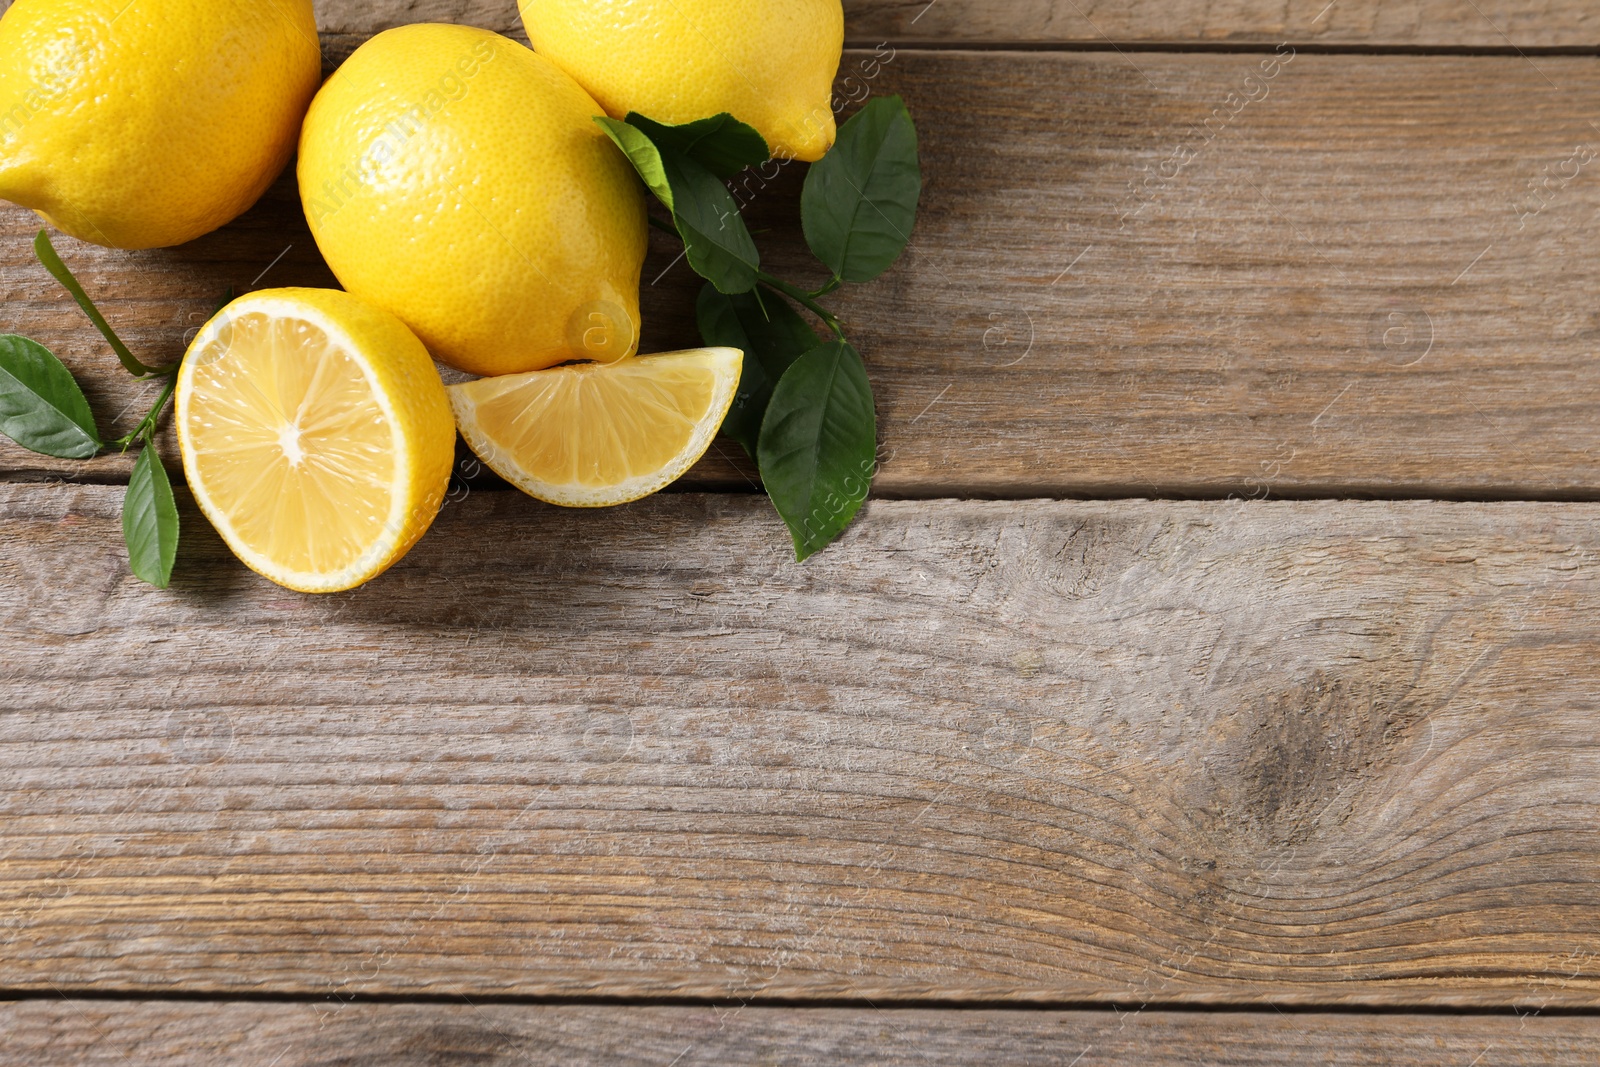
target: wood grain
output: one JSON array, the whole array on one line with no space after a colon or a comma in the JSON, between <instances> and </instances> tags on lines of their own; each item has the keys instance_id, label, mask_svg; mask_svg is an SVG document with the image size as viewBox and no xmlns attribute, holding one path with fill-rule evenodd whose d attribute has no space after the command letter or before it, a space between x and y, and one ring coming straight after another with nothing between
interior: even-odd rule
<instances>
[{"instance_id":1,"label":"wood grain","mask_svg":"<svg viewBox=\"0 0 1600 1067\"><path fill-rule=\"evenodd\" d=\"M906 261L883 280L839 294L835 303L866 355L878 393L883 446L879 493L891 496L1314 496L1591 498L1599 495L1600 375L1594 374L1600 259L1592 254L1600 181L1574 151L1600 152L1590 104L1600 90L1600 64L1589 58L1299 56L1260 81L1262 56L898 52L879 69L873 90L906 95L921 126L928 179L922 218ZM292 184L283 180L257 209L225 230L180 249L129 255L62 242L68 259L149 358L173 358L227 286L333 284L308 235ZM0 283L7 327L53 345L87 378L94 408L119 428L138 414L128 382L30 253L31 215L0 211ZM799 172L739 185L775 273L820 281L797 233ZM645 284L646 350L692 344L695 281L658 234ZM125 477L125 459L86 468L27 457L7 444L0 463L13 476ZM687 486L751 491L755 482L725 440ZM1225 100L1249 86L1267 94L1233 115ZM852 69L876 61L857 51Z\"/></svg>"},{"instance_id":2,"label":"wood grain","mask_svg":"<svg viewBox=\"0 0 1600 1067\"><path fill-rule=\"evenodd\" d=\"M845 0L847 35L852 41L869 44L884 40L970 46L1017 44L1193 43L1239 45L1283 42L1345 46L1533 48L1550 47L1593 47L1600 42L1600 12L1583 0L1476 0L1473 4L1442 0L1346 0L1287 3L1277 0L914 0ZM520 35L520 23L512 0L319 0L319 24L328 32L355 35L416 21L462 22Z\"/></svg>"},{"instance_id":3,"label":"wood grain","mask_svg":"<svg viewBox=\"0 0 1600 1067\"><path fill-rule=\"evenodd\" d=\"M230 1063L301 1067L466 1067L666 1067L818 1065L892 1067L1043 1063L1089 1067L1135 1064L1147 1067L1381 1067L1527 1067L1592 1063L1600 1058L1600 1022L1590 1018L1144 1012L939 1011L919 1010L561 1006L184 1003L39 1000L0 1005L0 1066L9 1067L179 1066Z\"/></svg>"},{"instance_id":4,"label":"wood grain","mask_svg":"<svg viewBox=\"0 0 1600 1067\"><path fill-rule=\"evenodd\" d=\"M398 569L357 593L315 600L270 587L231 559L189 509L175 588L160 593L128 578L117 542L117 488L0 486L0 918L0 989L216 993L802 998L1500 1006L1536 1010L1600 1005L1600 745L1595 732L1600 506L1551 504L878 502L838 548L801 567L764 502L752 497L673 496L602 514L561 512L504 492L459 501Z\"/></svg>"}]
</instances>

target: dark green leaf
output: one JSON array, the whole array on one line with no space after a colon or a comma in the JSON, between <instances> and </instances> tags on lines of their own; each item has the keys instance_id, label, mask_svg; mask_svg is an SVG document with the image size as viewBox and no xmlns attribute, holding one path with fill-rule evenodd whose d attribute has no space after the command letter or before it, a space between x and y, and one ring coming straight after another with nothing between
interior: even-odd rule
<instances>
[{"instance_id":1,"label":"dark green leaf","mask_svg":"<svg viewBox=\"0 0 1600 1067\"><path fill-rule=\"evenodd\" d=\"M822 342L815 332L782 296L761 287L747 294L725 295L708 283L700 293L697 310L700 330L705 345L737 348L745 353L742 376L736 399L721 430L740 443L753 458L757 458L760 429L774 387L795 360Z\"/></svg>"},{"instance_id":2,"label":"dark green leaf","mask_svg":"<svg viewBox=\"0 0 1600 1067\"><path fill-rule=\"evenodd\" d=\"M865 501L875 471L876 419L872 393L859 353L846 342L833 341L814 349L797 360L775 386L759 438L759 464L767 492L792 533L798 559L803 560L827 546L847 527Z\"/></svg>"},{"instance_id":3,"label":"dark green leaf","mask_svg":"<svg viewBox=\"0 0 1600 1067\"><path fill-rule=\"evenodd\" d=\"M168 586L174 564L179 534L179 519L169 479L154 449L146 445L137 458L125 497L123 512L123 528L132 572L143 581L161 588Z\"/></svg>"},{"instance_id":4,"label":"dark green leaf","mask_svg":"<svg viewBox=\"0 0 1600 1067\"><path fill-rule=\"evenodd\" d=\"M40 230L34 242L36 256L57 281L68 291L113 349L121 363L128 372L137 376L144 376L157 373L156 369L148 367L137 359L115 333L54 249L47 231Z\"/></svg>"},{"instance_id":5,"label":"dark green leaf","mask_svg":"<svg viewBox=\"0 0 1600 1067\"><path fill-rule=\"evenodd\" d=\"M658 145L634 126L606 118L595 119L624 152L647 185L673 213L674 224L684 243L689 266L724 293L746 293L756 285L760 258L736 204L721 179L696 160L676 150Z\"/></svg>"},{"instance_id":6,"label":"dark green leaf","mask_svg":"<svg viewBox=\"0 0 1600 1067\"><path fill-rule=\"evenodd\" d=\"M917 132L903 100L899 96L875 98L841 128L836 145L809 171L802 196L802 220L806 239L814 254L843 282L871 281L892 266L909 243L922 187Z\"/></svg>"},{"instance_id":7,"label":"dark green leaf","mask_svg":"<svg viewBox=\"0 0 1600 1067\"><path fill-rule=\"evenodd\" d=\"M65 459L88 459L97 453L102 446L87 401L67 367L45 347L23 336L0 335L0 431L23 447L42 454Z\"/></svg>"},{"instance_id":8,"label":"dark green leaf","mask_svg":"<svg viewBox=\"0 0 1600 1067\"><path fill-rule=\"evenodd\" d=\"M665 150L661 156L668 181L673 191L674 222L685 243L688 264L725 294L746 293L755 287L760 265L759 255L737 206L724 183L696 160Z\"/></svg>"},{"instance_id":9,"label":"dark green leaf","mask_svg":"<svg viewBox=\"0 0 1600 1067\"><path fill-rule=\"evenodd\" d=\"M677 126L664 125L639 114L629 113L626 122L641 131L660 148L693 158L719 178L730 179L749 167L766 162L770 157L770 149L759 132L727 113Z\"/></svg>"},{"instance_id":10,"label":"dark green leaf","mask_svg":"<svg viewBox=\"0 0 1600 1067\"><path fill-rule=\"evenodd\" d=\"M660 151L645 133L625 122L607 117L596 117L595 121L622 150L646 184L669 210L673 208L673 195L664 170Z\"/></svg>"}]
</instances>

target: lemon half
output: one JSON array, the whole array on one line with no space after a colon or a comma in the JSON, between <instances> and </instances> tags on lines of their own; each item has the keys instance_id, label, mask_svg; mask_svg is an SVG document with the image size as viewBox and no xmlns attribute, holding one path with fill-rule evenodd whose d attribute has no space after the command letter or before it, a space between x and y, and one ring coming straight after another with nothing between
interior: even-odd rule
<instances>
[{"instance_id":1,"label":"lemon half","mask_svg":"<svg viewBox=\"0 0 1600 1067\"><path fill-rule=\"evenodd\" d=\"M614 364L583 364L481 380L449 388L460 432L474 452L494 471L530 495L550 503L570 507L605 507L631 502L658 491L680 477L705 454L734 401L744 360L741 351L727 348L709 348L628 359Z\"/></svg>"},{"instance_id":2,"label":"lemon half","mask_svg":"<svg viewBox=\"0 0 1600 1067\"><path fill-rule=\"evenodd\" d=\"M176 424L186 477L200 507L236 555L261 575L296 591L322 593L351 589L377 576L402 557L428 529L440 508L453 464L455 432L444 387L426 349L399 320L340 291L283 288L250 294L228 305L197 335L180 369L176 397Z\"/></svg>"}]
</instances>

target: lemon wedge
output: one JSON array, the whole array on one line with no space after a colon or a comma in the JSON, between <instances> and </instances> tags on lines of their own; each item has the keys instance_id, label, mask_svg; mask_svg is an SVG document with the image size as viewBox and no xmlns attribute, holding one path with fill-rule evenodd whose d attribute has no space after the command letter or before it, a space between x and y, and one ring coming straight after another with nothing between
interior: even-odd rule
<instances>
[{"instance_id":1,"label":"lemon wedge","mask_svg":"<svg viewBox=\"0 0 1600 1067\"><path fill-rule=\"evenodd\" d=\"M424 346L398 319L339 291L283 289L255 292L229 304L197 336L185 357L176 386L176 425L187 481L200 507L235 554L252 569L280 585L302 592L325 593L351 589L375 577L401 558L429 528L441 505L453 462L455 433L444 386Z\"/></svg>"},{"instance_id":2,"label":"lemon wedge","mask_svg":"<svg viewBox=\"0 0 1600 1067\"><path fill-rule=\"evenodd\" d=\"M683 475L707 451L733 403L742 371L742 352L727 348L709 348L626 359L612 364L578 364L522 374L488 378L450 387L450 398L461 433L474 453L503 478L540 500L567 507L607 507L630 502L655 493Z\"/></svg>"}]
</instances>

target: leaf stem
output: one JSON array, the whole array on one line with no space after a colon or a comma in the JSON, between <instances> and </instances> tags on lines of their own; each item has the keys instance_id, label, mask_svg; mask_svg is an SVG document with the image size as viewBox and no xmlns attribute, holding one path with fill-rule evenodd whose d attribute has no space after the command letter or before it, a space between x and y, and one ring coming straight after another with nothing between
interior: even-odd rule
<instances>
[{"instance_id":1,"label":"leaf stem","mask_svg":"<svg viewBox=\"0 0 1600 1067\"><path fill-rule=\"evenodd\" d=\"M148 378L173 372L176 368L157 369L147 366L137 359L116 334L54 249L47 230L41 229L34 242L36 256L49 272L71 295L111 346L124 368L135 377Z\"/></svg>"},{"instance_id":2,"label":"leaf stem","mask_svg":"<svg viewBox=\"0 0 1600 1067\"><path fill-rule=\"evenodd\" d=\"M155 404L132 432L113 443L124 452L136 441L142 438L146 447L154 447L154 434L163 413L175 390L177 378L176 374L168 374L166 383Z\"/></svg>"},{"instance_id":3,"label":"leaf stem","mask_svg":"<svg viewBox=\"0 0 1600 1067\"><path fill-rule=\"evenodd\" d=\"M647 216L649 223L653 226L676 237L681 236L675 226L658 218L652 214Z\"/></svg>"},{"instance_id":4,"label":"leaf stem","mask_svg":"<svg viewBox=\"0 0 1600 1067\"><path fill-rule=\"evenodd\" d=\"M815 302L811 295L798 287L781 280L763 271L758 271L757 274L760 281L793 299L809 310L830 328L841 341L846 339L841 323L833 314Z\"/></svg>"},{"instance_id":5,"label":"leaf stem","mask_svg":"<svg viewBox=\"0 0 1600 1067\"><path fill-rule=\"evenodd\" d=\"M830 280L827 284L810 294L812 298L820 298L828 295L837 290L842 286L843 282L842 278L836 276Z\"/></svg>"}]
</instances>

